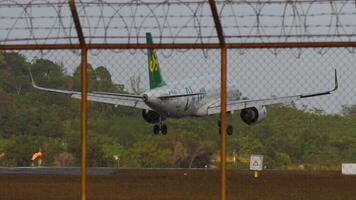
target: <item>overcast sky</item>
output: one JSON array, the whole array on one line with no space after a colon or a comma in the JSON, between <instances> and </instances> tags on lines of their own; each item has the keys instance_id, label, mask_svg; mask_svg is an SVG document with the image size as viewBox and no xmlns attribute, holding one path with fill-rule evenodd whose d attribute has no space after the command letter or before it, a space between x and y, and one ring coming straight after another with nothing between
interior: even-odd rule
<instances>
[{"instance_id":1,"label":"overcast sky","mask_svg":"<svg viewBox=\"0 0 356 200\"><path fill-rule=\"evenodd\" d=\"M283 49L275 50L260 49L250 50L230 50L228 59L229 71L229 79L233 84L238 86L243 95L253 99L274 96L290 95L327 90L333 88L333 68L338 69L340 85L340 89L332 95L299 102L324 110L328 113L340 112L342 105L349 105L356 104L356 97L355 92L356 82L354 78L356 74L354 49L340 49L297 49L287 50ZM222 16L225 36L241 36L266 35L283 36L298 35L294 37L264 37L226 38L230 42L313 41L355 41L353 35L356 30L356 12L355 1L330 1L307 3L282 4L252 3L248 1L241 3L226 4L218 3L218 9ZM88 42L98 42L145 43L145 32L152 32L155 42L189 42L200 43L217 42L215 29L208 4L176 4L172 3L164 5L157 4L147 5L140 0L141 4L130 5L120 4L90 4L78 5L84 32ZM66 1L49 1L57 3L50 6L26 6L14 7L6 4L14 2L0 0L0 44L31 43L77 43L77 39L57 39L64 37L77 37ZM168 83L183 79L191 78L199 84L210 84L219 80L220 54L218 50L195 50L185 51L159 50L158 55L163 74ZM88 61L95 67L106 66L113 75L113 80L117 83L128 85L130 76L141 76L143 83L147 83L147 58L144 51L100 51L92 50ZM24 52L30 60L36 57L45 57L55 61L63 63L69 73L78 65L80 60L78 54L74 54L69 51L33 52ZM314 35L321 34L326 36L303 38L297 36L302 34ZM46 1L39 0L32 3L42 3ZM33 40L24 41L19 39L29 38ZM168 37L163 39L159 36Z\"/></svg>"}]
</instances>

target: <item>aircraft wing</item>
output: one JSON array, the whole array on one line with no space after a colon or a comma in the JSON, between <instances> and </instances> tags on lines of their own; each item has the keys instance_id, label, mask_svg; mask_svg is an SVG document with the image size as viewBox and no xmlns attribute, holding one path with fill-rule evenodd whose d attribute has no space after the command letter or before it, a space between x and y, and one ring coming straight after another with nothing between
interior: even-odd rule
<instances>
[{"instance_id":1,"label":"aircraft wing","mask_svg":"<svg viewBox=\"0 0 356 200\"><path fill-rule=\"evenodd\" d=\"M290 103L293 101L305 98L313 97L317 96L321 96L330 94L338 89L338 86L337 73L335 69L335 85L333 89L331 90L317 93L309 94L304 94L291 96L279 97L273 97L264 99L250 100L228 100L227 105L227 111L233 111L251 107L263 106L276 104L285 103ZM208 106L208 115L220 113L220 100L217 101Z\"/></svg>"},{"instance_id":2,"label":"aircraft wing","mask_svg":"<svg viewBox=\"0 0 356 200\"><path fill-rule=\"evenodd\" d=\"M130 107L142 109L152 110L144 103L142 96L136 95L120 94L114 93L95 92L91 93L87 93L87 100L89 101L105 103ZM33 87L39 90L56 93L59 93L68 95L76 99L81 99L81 92L76 91L64 90L48 88L37 86L34 81L31 73L30 71L30 75Z\"/></svg>"}]
</instances>

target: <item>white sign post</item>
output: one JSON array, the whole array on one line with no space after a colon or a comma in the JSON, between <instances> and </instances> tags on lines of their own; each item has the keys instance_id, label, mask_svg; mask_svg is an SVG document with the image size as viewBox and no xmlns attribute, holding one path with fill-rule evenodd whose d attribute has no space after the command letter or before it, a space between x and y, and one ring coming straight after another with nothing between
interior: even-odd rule
<instances>
[{"instance_id":1,"label":"white sign post","mask_svg":"<svg viewBox=\"0 0 356 200\"><path fill-rule=\"evenodd\" d=\"M250 160L250 170L254 171L254 177L257 178L258 176L258 171L262 171L263 167L263 155L251 155Z\"/></svg>"},{"instance_id":2,"label":"white sign post","mask_svg":"<svg viewBox=\"0 0 356 200\"><path fill-rule=\"evenodd\" d=\"M345 175L356 175L356 163L342 163L342 174Z\"/></svg>"}]
</instances>

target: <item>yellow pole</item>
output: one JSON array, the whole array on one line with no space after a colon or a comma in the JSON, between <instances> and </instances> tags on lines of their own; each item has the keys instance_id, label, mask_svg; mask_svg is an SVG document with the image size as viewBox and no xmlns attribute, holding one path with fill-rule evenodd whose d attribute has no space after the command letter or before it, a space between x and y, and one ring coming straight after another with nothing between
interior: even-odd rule
<instances>
[{"instance_id":1,"label":"yellow pole","mask_svg":"<svg viewBox=\"0 0 356 200\"><path fill-rule=\"evenodd\" d=\"M226 92L227 70L227 48L224 46L221 50L221 98L221 103L220 124L220 168L221 182L220 184L221 200L226 200L227 196L226 183L227 178L226 177L226 135L227 123L226 125L227 120L226 113Z\"/></svg>"},{"instance_id":2,"label":"yellow pole","mask_svg":"<svg viewBox=\"0 0 356 200\"><path fill-rule=\"evenodd\" d=\"M254 171L254 178L258 178L258 171Z\"/></svg>"},{"instance_id":3,"label":"yellow pole","mask_svg":"<svg viewBox=\"0 0 356 200\"><path fill-rule=\"evenodd\" d=\"M82 91L81 96L81 108L82 114L81 119L81 133L82 131L81 140L81 192L81 200L86 200L87 192L87 158L86 160L87 152L87 48L83 47L82 50L81 71L81 87Z\"/></svg>"}]
</instances>

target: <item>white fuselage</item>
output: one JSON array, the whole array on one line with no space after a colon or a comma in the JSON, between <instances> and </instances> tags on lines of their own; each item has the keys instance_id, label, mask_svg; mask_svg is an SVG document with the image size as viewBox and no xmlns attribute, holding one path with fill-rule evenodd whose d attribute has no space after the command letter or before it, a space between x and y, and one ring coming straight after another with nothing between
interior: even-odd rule
<instances>
[{"instance_id":1,"label":"white fuselage","mask_svg":"<svg viewBox=\"0 0 356 200\"><path fill-rule=\"evenodd\" d=\"M220 89L219 87L195 85L194 84L191 86L181 86L173 87L168 85L148 91L144 94L147 96L147 100L145 102L151 109L166 117L179 118L189 116L204 116L208 115L208 105L212 105L212 103L220 103ZM237 88L227 88L228 99L238 99L238 92ZM163 99L157 98L161 96L180 95L185 94L187 95L192 94L201 93L198 95L183 97L178 97Z\"/></svg>"}]
</instances>

